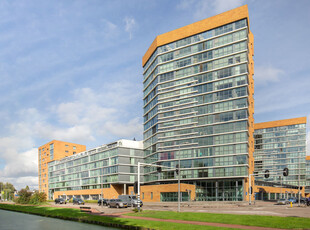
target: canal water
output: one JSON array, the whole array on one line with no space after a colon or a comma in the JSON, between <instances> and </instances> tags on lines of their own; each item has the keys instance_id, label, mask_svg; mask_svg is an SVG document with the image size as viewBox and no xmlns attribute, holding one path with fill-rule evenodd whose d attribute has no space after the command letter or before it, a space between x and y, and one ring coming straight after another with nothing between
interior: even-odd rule
<instances>
[{"instance_id":1,"label":"canal water","mask_svg":"<svg viewBox=\"0 0 310 230\"><path fill-rule=\"evenodd\" d=\"M95 225L75 222L71 221L67 221L53 218L43 217L35 215L27 214L16 212L0 210L0 230L58 230L86 230L84 229L91 230L114 230L117 228L113 228Z\"/></svg>"}]
</instances>

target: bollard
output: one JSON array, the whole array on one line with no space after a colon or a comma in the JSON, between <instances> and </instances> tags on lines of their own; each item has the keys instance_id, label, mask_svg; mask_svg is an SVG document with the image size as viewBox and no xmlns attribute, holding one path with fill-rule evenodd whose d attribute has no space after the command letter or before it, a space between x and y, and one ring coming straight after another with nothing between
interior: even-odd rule
<instances>
[{"instance_id":1,"label":"bollard","mask_svg":"<svg viewBox=\"0 0 310 230\"><path fill-rule=\"evenodd\" d=\"M290 205L292 209L292 202L290 202Z\"/></svg>"}]
</instances>

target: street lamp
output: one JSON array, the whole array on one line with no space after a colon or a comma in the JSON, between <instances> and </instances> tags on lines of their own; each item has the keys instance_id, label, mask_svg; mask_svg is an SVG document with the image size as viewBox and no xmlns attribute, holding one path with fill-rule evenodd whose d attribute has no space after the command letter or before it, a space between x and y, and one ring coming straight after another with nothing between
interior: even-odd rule
<instances>
[{"instance_id":1,"label":"street lamp","mask_svg":"<svg viewBox=\"0 0 310 230\"><path fill-rule=\"evenodd\" d=\"M298 154L298 206L300 206L300 157Z\"/></svg>"},{"instance_id":2,"label":"street lamp","mask_svg":"<svg viewBox=\"0 0 310 230\"><path fill-rule=\"evenodd\" d=\"M178 159L178 164L176 168L176 170L178 177L178 212L180 212L180 204L181 200L180 202L181 198L180 185L180 159Z\"/></svg>"},{"instance_id":3,"label":"street lamp","mask_svg":"<svg viewBox=\"0 0 310 230\"><path fill-rule=\"evenodd\" d=\"M101 205L103 209L103 183L102 174L101 176Z\"/></svg>"}]
</instances>

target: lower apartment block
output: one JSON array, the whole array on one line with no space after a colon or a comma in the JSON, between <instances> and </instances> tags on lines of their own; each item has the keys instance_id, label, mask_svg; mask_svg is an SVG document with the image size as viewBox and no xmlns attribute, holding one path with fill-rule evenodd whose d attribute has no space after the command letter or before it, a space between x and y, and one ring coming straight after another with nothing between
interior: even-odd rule
<instances>
[{"instance_id":1,"label":"lower apartment block","mask_svg":"<svg viewBox=\"0 0 310 230\"><path fill-rule=\"evenodd\" d=\"M254 149L254 158L255 166L254 173L256 189L256 199L261 200L275 200L281 198L286 198L289 196L298 196L298 187L301 187L300 191L304 197L305 195L305 188L308 182L307 182L306 178L309 173L309 166L306 167L306 131L307 117L302 117L298 118L288 119L260 123L256 123L254 135L255 142ZM288 169L288 176L283 176L283 169Z\"/></svg>"},{"instance_id":2,"label":"lower apartment block","mask_svg":"<svg viewBox=\"0 0 310 230\"><path fill-rule=\"evenodd\" d=\"M120 140L115 142L92 149L57 161L53 161L48 164L49 180L49 199L54 199L60 196L69 199L73 197L81 197L86 200L91 199L98 199L99 197L110 198L116 198L121 194L128 194L128 186L133 184L137 179L137 163L143 161L143 145L141 141Z\"/></svg>"}]
</instances>

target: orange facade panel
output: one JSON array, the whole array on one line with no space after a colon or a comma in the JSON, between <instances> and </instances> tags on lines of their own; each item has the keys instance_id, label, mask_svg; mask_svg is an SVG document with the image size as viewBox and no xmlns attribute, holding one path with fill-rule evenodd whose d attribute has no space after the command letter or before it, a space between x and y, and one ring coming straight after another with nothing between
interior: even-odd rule
<instances>
[{"instance_id":1,"label":"orange facade panel","mask_svg":"<svg viewBox=\"0 0 310 230\"><path fill-rule=\"evenodd\" d=\"M144 185L140 187L140 199L144 202L160 202L161 193L170 192L177 193L178 191L178 184L163 184L161 185ZM180 192L184 193L185 192L189 193L190 200L195 200L195 187L197 186L190 184L185 184L181 183L180 186ZM130 187L129 188L129 194L133 194L133 186L132 186Z\"/></svg>"},{"instance_id":2,"label":"orange facade panel","mask_svg":"<svg viewBox=\"0 0 310 230\"><path fill-rule=\"evenodd\" d=\"M90 195L98 195L100 198L102 194L104 199L114 199L118 198L119 195L125 194L122 185L114 185L112 184L110 188L95 189L77 190L59 191L55 191L54 194L54 199L63 196L71 196Z\"/></svg>"},{"instance_id":3,"label":"orange facade panel","mask_svg":"<svg viewBox=\"0 0 310 230\"><path fill-rule=\"evenodd\" d=\"M254 126L255 130L256 129L272 128L275 127L284 126L300 124L306 124L307 122L307 117L301 117L297 118L288 119L280 120L267 122L257 123Z\"/></svg>"},{"instance_id":4,"label":"orange facade panel","mask_svg":"<svg viewBox=\"0 0 310 230\"><path fill-rule=\"evenodd\" d=\"M77 153L81 152L86 151L86 146L84 145L77 144L73 143L60 141L56 140L53 140L43 145L38 148L38 155L39 163L38 161L39 179L39 191L41 192L45 192L48 196L48 163L54 160L59 160L67 156L70 156ZM51 159L51 152L50 145L53 144L53 159Z\"/></svg>"},{"instance_id":5,"label":"orange facade panel","mask_svg":"<svg viewBox=\"0 0 310 230\"><path fill-rule=\"evenodd\" d=\"M145 54L142 59L142 65L144 66L153 53L156 49L158 47L190 36L201 33L205 31L210 30L223 25L227 24L246 18L248 19L248 9L247 5L245 5L231 10L200 21L194 23L177 29L157 36Z\"/></svg>"},{"instance_id":6,"label":"orange facade panel","mask_svg":"<svg viewBox=\"0 0 310 230\"><path fill-rule=\"evenodd\" d=\"M254 191L254 193L277 193L281 194L291 193L298 194L298 189L287 188L283 187L278 187L260 186L255 186ZM303 197L305 197L305 187L301 187L303 188L300 190L302 198Z\"/></svg>"}]
</instances>

